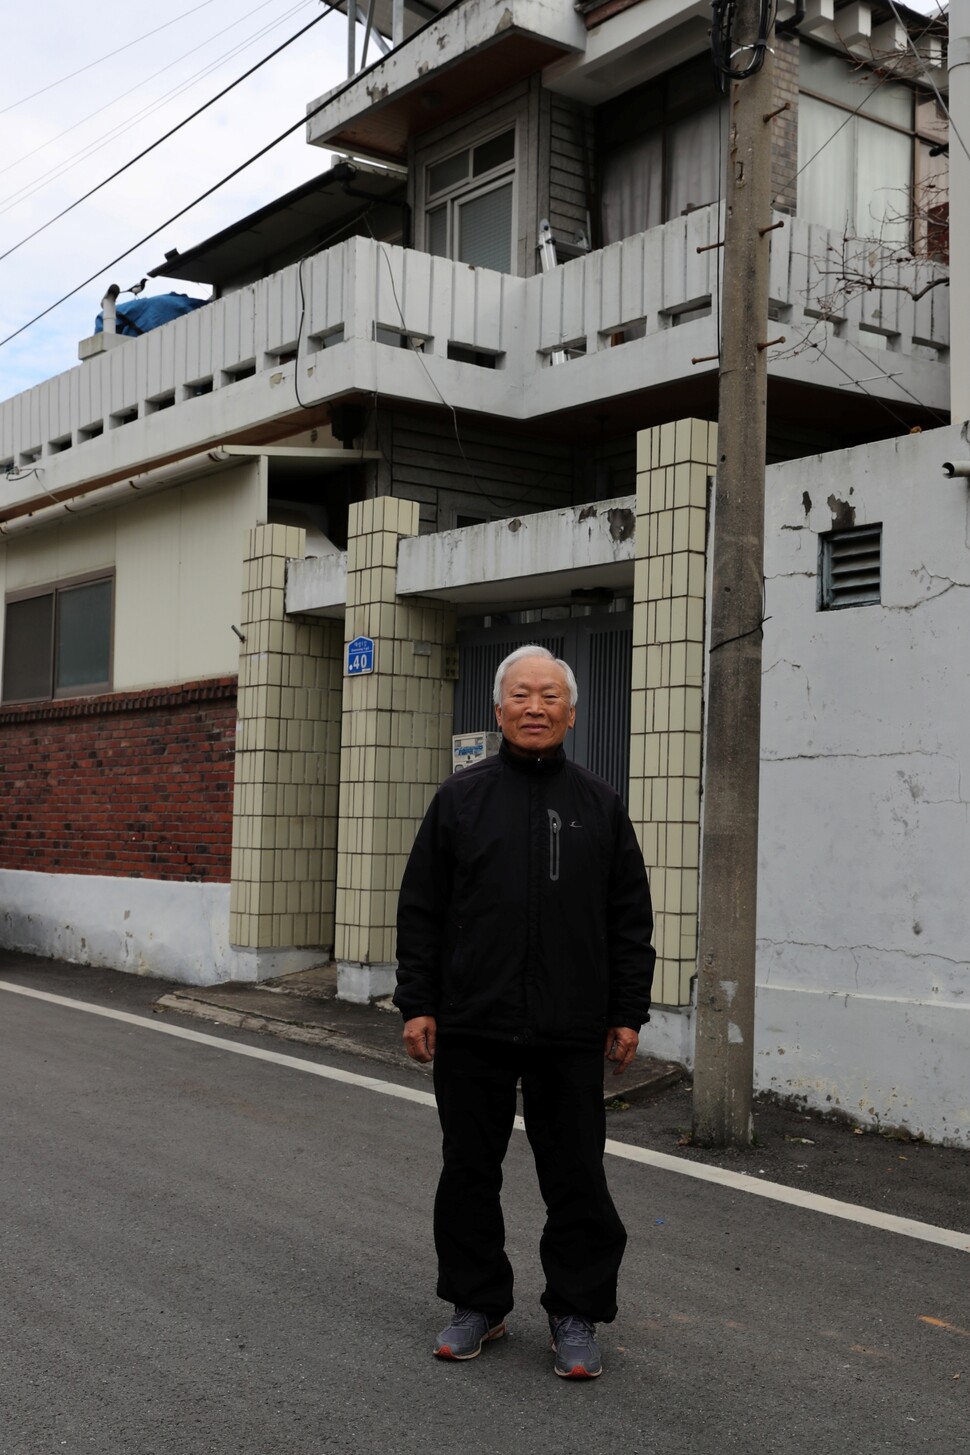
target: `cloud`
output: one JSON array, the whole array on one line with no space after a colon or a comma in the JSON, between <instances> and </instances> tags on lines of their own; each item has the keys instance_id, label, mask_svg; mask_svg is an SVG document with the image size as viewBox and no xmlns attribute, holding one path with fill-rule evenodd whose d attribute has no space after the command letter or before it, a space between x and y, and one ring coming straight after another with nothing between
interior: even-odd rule
<instances>
[{"instance_id":1,"label":"cloud","mask_svg":"<svg viewBox=\"0 0 970 1455\"><path fill-rule=\"evenodd\" d=\"M303 128L203 203L111 268L104 267L304 115L306 104L339 83L346 75L346 19L336 14L321 23L182 132L0 264L0 337L6 336L92 274L98 275L76 296L0 350L0 398L6 398L76 364L78 341L92 332L103 291L112 280L125 288L159 264L173 246L183 251L329 166L330 152L306 144ZM0 253L62 210L314 17L319 0L270 0L245 22L232 23L255 6L210 0L176 25L118 54L115 48L159 25L161 12L143 0L101 0L94 26L90 7L48 0L41 27L27 6L7 25L5 106L101 55L105 61L0 116L0 157L17 158L60 132L67 133L34 157L0 175L0 203L112 127L121 124L174 85L274 19L290 15L284 24L101 149L2 214ZM142 80L171 59L206 41L204 47L152 82ZM146 292L176 290L205 295L207 289L152 279ZM135 93L87 123L82 118L135 85ZM233 28L214 41L208 38L229 25Z\"/></svg>"}]
</instances>

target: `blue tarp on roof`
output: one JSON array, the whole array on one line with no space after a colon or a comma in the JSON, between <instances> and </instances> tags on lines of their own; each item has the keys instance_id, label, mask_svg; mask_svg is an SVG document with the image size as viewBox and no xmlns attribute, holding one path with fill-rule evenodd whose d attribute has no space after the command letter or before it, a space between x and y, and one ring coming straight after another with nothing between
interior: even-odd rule
<instances>
[{"instance_id":1,"label":"blue tarp on roof","mask_svg":"<svg viewBox=\"0 0 970 1455\"><path fill-rule=\"evenodd\" d=\"M117 333L133 337L142 334L206 305L207 300L176 293L169 293L146 297L137 297L116 305ZM103 317L99 312L94 329L96 334L103 331Z\"/></svg>"}]
</instances>

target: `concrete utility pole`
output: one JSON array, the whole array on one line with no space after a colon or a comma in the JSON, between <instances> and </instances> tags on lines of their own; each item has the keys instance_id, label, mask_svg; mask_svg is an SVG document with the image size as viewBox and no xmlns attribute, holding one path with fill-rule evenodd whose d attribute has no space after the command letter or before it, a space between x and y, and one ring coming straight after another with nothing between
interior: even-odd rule
<instances>
[{"instance_id":1,"label":"concrete utility pole","mask_svg":"<svg viewBox=\"0 0 970 1455\"><path fill-rule=\"evenodd\" d=\"M970 419L970 334L958 321L967 318L970 310L970 271L967 267L966 245L970 242L970 162L964 146L970 146L970 0L950 0L948 41L950 136L949 162L950 316L953 322L950 357L951 418L955 423Z\"/></svg>"},{"instance_id":2,"label":"concrete utility pole","mask_svg":"<svg viewBox=\"0 0 970 1455\"><path fill-rule=\"evenodd\" d=\"M772 87L772 55L768 49L762 69L746 79L731 81L722 295L718 447L713 524L713 572L705 765L693 1122L694 1140L705 1145L750 1145L753 1071L762 639L769 248ZM734 27L736 48L752 43L758 34L759 0L739 0ZM733 65L740 70L751 52L739 52Z\"/></svg>"}]
</instances>

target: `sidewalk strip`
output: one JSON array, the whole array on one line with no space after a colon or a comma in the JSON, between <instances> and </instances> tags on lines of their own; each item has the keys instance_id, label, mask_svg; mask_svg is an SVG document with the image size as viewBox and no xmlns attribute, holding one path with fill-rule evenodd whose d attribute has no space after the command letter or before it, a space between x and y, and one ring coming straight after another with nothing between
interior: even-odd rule
<instances>
[{"instance_id":1,"label":"sidewalk strip","mask_svg":"<svg viewBox=\"0 0 970 1455\"><path fill-rule=\"evenodd\" d=\"M970 1235L770 1182L764 1182L749 1174L735 1172L608 1139L605 1150L608 1155L788 1205L970 1254ZM0 980L0 990L142 1028L340 1083L429 1107L435 1107L435 1098L431 1093L257 1047L253 1047L141 1016L41 991ZM524 1131L523 1119L515 1117L515 1128Z\"/></svg>"}]
</instances>

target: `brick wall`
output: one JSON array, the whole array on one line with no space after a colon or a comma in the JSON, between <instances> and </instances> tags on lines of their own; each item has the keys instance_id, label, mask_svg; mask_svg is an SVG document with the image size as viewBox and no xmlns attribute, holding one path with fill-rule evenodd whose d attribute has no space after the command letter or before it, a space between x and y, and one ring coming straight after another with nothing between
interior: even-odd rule
<instances>
[{"instance_id":1,"label":"brick wall","mask_svg":"<svg viewBox=\"0 0 970 1455\"><path fill-rule=\"evenodd\" d=\"M233 773L236 721L236 678L225 678L182 684L177 687L0 709L0 867L9 869L163 879L228 882L230 875Z\"/></svg>"}]
</instances>

